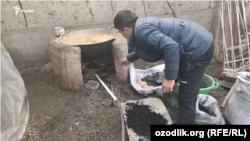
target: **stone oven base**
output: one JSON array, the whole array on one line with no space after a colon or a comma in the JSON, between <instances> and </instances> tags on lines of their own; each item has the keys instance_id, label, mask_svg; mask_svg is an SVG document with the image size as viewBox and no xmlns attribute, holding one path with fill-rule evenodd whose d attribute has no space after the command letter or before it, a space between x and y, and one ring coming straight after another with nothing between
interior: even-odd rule
<instances>
[{"instance_id":1,"label":"stone oven base","mask_svg":"<svg viewBox=\"0 0 250 141\"><path fill-rule=\"evenodd\" d=\"M55 37L51 38L48 50L51 61L52 64L56 82L61 89L67 91L80 91L83 86L83 79L88 79L97 80L95 79L94 79L93 75L88 75L82 74L81 50L80 47L76 46L66 45L59 42L59 38ZM121 62L122 58L126 57L126 56L128 52L127 44L126 40L118 35L114 35L114 37L118 37L112 43L112 49L113 59L115 66L115 70L118 80L123 81L127 81L128 79L128 66L125 67L121 65ZM99 74L101 75L105 76L105 74ZM116 34L118 33L113 33Z\"/></svg>"},{"instance_id":2,"label":"stone oven base","mask_svg":"<svg viewBox=\"0 0 250 141\"><path fill-rule=\"evenodd\" d=\"M78 47L71 46L63 44L57 41L57 38L52 38L50 42L50 45L48 50L51 61L53 68L55 79L59 87L63 90L80 90L83 85L82 79L83 80L82 72L81 53L81 49Z\"/></svg>"}]
</instances>

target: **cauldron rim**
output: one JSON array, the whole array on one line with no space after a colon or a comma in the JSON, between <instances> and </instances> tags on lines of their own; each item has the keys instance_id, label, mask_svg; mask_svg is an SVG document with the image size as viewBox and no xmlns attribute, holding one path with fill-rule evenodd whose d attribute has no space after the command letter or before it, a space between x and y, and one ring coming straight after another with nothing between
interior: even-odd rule
<instances>
[{"instance_id":1,"label":"cauldron rim","mask_svg":"<svg viewBox=\"0 0 250 141\"><path fill-rule=\"evenodd\" d=\"M90 44L85 44L71 45L72 46L93 46L98 45L109 42L113 42L116 38L115 39L114 35L110 34L107 34L107 31L105 29L99 28L97 29L88 29L78 30L74 30L66 32L66 34L58 38L58 41L61 43L66 44L64 43L62 41L63 39L71 36L80 35L89 35L102 34L106 35L104 34L111 36L112 38L108 40L101 42ZM71 44L67 44L68 45L69 45Z\"/></svg>"},{"instance_id":2,"label":"cauldron rim","mask_svg":"<svg viewBox=\"0 0 250 141\"><path fill-rule=\"evenodd\" d=\"M81 47L88 46L94 46L107 43L110 42L112 43L115 39L116 38L112 38L112 39L102 42L90 44L79 44L74 46L78 46Z\"/></svg>"}]
</instances>

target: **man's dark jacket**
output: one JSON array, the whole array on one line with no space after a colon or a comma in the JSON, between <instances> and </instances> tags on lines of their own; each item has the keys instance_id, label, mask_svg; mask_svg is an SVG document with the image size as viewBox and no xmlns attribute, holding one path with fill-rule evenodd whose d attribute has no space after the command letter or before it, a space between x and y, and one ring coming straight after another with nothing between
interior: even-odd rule
<instances>
[{"instance_id":1,"label":"man's dark jacket","mask_svg":"<svg viewBox=\"0 0 250 141\"><path fill-rule=\"evenodd\" d=\"M162 18L148 17L144 18L138 18L135 24L130 40L128 41L128 45L131 53L127 55L127 59L130 63L140 58L145 61L150 62L154 62L159 61L163 59L165 60L165 78L170 80L174 80L178 78L179 67L185 69L193 59L194 59L205 53L212 44L212 34L206 29L202 26L198 24L189 21L171 18Z\"/></svg>"}]
</instances>

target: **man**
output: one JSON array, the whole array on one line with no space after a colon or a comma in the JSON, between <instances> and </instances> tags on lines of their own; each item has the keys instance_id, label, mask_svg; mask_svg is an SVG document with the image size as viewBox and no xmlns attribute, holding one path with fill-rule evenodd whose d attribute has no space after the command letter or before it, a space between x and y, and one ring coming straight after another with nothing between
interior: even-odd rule
<instances>
[{"instance_id":1,"label":"man","mask_svg":"<svg viewBox=\"0 0 250 141\"><path fill-rule=\"evenodd\" d=\"M140 18L134 13L128 10L121 10L116 15L114 19L114 26L127 40L128 38L129 54L121 61L124 66L140 58L151 63L165 59L165 71L164 69L165 79L162 85L163 91L166 93L172 92L177 79L180 79L180 85L178 97L179 109L179 116L176 124L187 124L191 125L195 124L196 106L197 97L203 78L206 69L212 59L214 50L213 45L213 35L200 25L189 21L172 18L160 18L152 17Z\"/></svg>"}]
</instances>

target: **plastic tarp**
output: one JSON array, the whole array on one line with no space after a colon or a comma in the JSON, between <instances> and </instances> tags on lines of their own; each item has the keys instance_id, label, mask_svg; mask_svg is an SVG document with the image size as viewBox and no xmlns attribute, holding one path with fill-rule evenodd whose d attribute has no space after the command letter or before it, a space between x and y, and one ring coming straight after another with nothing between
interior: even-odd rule
<instances>
[{"instance_id":1,"label":"plastic tarp","mask_svg":"<svg viewBox=\"0 0 250 141\"><path fill-rule=\"evenodd\" d=\"M237 124L247 125L245 124L249 125L250 123L250 72L239 72L237 76L237 79L234 85L234 90L225 108L225 112L224 110L225 116L226 118L229 123L230 124L235 125L233 124L239 125Z\"/></svg>"},{"instance_id":2,"label":"plastic tarp","mask_svg":"<svg viewBox=\"0 0 250 141\"><path fill-rule=\"evenodd\" d=\"M2 43L1 44L1 141L19 141L23 137L25 130L27 126L29 113L29 105L27 95L27 93L24 82L19 72L15 66L11 57L4 47Z\"/></svg>"},{"instance_id":3,"label":"plastic tarp","mask_svg":"<svg viewBox=\"0 0 250 141\"><path fill-rule=\"evenodd\" d=\"M198 125L223 125L225 124L225 120L224 120L222 115L220 111L220 108L217 101L214 97L213 97L209 95L201 94L197 96L196 111L196 119L195 123Z\"/></svg>"}]
</instances>

